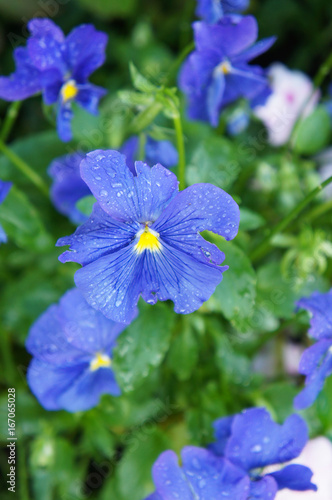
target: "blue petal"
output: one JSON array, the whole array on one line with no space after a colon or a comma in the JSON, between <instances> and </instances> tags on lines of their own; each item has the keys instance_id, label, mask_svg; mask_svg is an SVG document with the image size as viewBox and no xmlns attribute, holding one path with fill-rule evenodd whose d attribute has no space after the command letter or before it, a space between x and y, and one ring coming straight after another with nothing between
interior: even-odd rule
<instances>
[{"instance_id":1,"label":"blue petal","mask_svg":"<svg viewBox=\"0 0 332 500\"><path fill-rule=\"evenodd\" d=\"M249 7L250 0L221 0L223 5L223 9L225 13L243 12L245 10Z\"/></svg>"},{"instance_id":2,"label":"blue petal","mask_svg":"<svg viewBox=\"0 0 332 500\"><path fill-rule=\"evenodd\" d=\"M27 373L27 382L32 392L44 408L48 410L58 410L62 408L58 401L59 396L63 392L75 382L87 368L88 364L82 364L60 368L37 359L33 359L30 364Z\"/></svg>"},{"instance_id":3,"label":"blue petal","mask_svg":"<svg viewBox=\"0 0 332 500\"><path fill-rule=\"evenodd\" d=\"M306 425L303 419L297 415L292 415L287 419L283 425L279 425L274 422L267 411L262 408L253 408L245 411L235 416L232 425L232 434L228 441L225 452L225 456L235 464L248 471L260 467L272 464L281 463L291 460L299 455L307 441L308 437L308 433Z\"/></svg>"},{"instance_id":4,"label":"blue petal","mask_svg":"<svg viewBox=\"0 0 332 500\"><path fill-rule=\"evenodd\" d=\"M277 471L268 475L274 478L278 485L278 489L280 490L284 488L287 488L291 490L301 491L305 491L310 490L317 491L317 486L310 481L314 473L307 467L302 465L291 464L278 471Z\"/></svg>"},{"instance_id":5,"label":"blue petal","mask_svg":"<svg viewBox=\"0 0 332 500\"><path fill-rule=\"evenodd\" d=\"M70 245L70 249L62 254L58 259L62 262L73 261L85 265L111 253L115 252L129 245L133 240L140 227L138 224L126 224L110 217L102 210L98 203L95 203L92 214L88 220L76 230L73 235L61 238L57 241L57 246Z\"/></svg>"},{"instance_id":6,"label":"blue petal","mask_svg":"<svg viewBox=\"0 0 332 500\"><path fill-rule=\"evenodd\" d=\"M163 500L163 498L156 492L152 494L145 498L145 500Z\"/></svg>"},{"instance_id":7,"label":"blue petal","mask_svg":"<svg viewBox=\"0 0 332 500\"><path fill-rule=\"evenodd\" d=\"M135 162L137 159L139 147L139 140L138 136L132 136L123 144L120 150L120 154L121 152L126 158L126 163L128 167L133 175L136 175L135 164Z\"/></svg>"},{"instance_id":8,"label":"blue petal","mask_svg":"<svg viewBox=\"0 0 332 500\"><path fill-rule=\"evenodd\" d=\"M276 481L269 475L266 476L254 481L251 481L250 488L250 497L249 495L250 500L273 500L278 491L278 487Z\"/></svg>"},{"instance_id":9,"label":"blue petal","mask_svg":"<svg viewBox=\"0 0 332 500\"><path fill-rule=\"evenodd\" d=\"M222 104L225 106L230 103L241 97L245 97L250 100L252 99L265 90L268 85L268 81L265 76L258 74L254 71L255 67L249 66L244 69L233 68L232 72L226 78L226 87Z\"/></svg>"},{"instance_id":10,"label":"blue petal","mask_svg":"<svg viewBox=\"0 0 332 500\"><path fill-rule=\"evenodd\" d=\"M303 409L311 406L324 386L325 379L332 374L332 347L330 347L326 355L321 362L321 364L317 366L315 370L308 374L305 381L305 388L295 397L294 402L294 407L297 409ZM318 355L320 349L317 349L316 354ZM318 343L320 345L322 341ZM324 347L322 345L318 347ZM303 364L306 362L304 360ZM311 350L313 346L310 348Z\"/></svg>"},{"instance_id":11,"label":"blue petal","mask_svg":"<svg viewBox=\"0 0 332 500\"><path fill-rule=\"evenodd\" d=\"M173 499L190 500L194 500L194 497L184 474L178 464L178 460L177 456L174 452L169 450L161 454L153 466L152 473L157 492L163 500Z\"/></svg>"},{"instance_id":12,"label":"blue petal","mask_svg":"<svg viewBox=\"0 0 332 500\"><path fill-rule=\"evenodd\" d=\"M108 38L106 34L95 29L93 25L89 24L85 24L73 29L66 39L66 55L68 63L73 73L73 78L79 82L84 82L92 72L93 72L103 64L105 60L105 52Z\"/></svg>"},{"instance_id":13,"label":"blue petal","mask_svg":"<svg viewBox=\"0 0 332 500\"><path fill-rule=\"evenodd\" d=\"M92 193L87 185L82 179L80 175L80 163L85 156L84 153L76 152L55 159L50 165L48 169L48 174L52 177L53 181L51 189L51 200L59 212L69 217L71 221L78 224L87 220L87 216L82 213L75 207L78 200Z\"/></svg>"},{"instance_id":14,"label":"blue petal","mask_svg":"<svg viewBox=\"0 0 332 500\"><path fill-rule=\"evenodd\" d=\"M147 163L151 166L159 163L167 168L171 168L177 165L178 161L178 153L176 149L171 142L166 140L162 140L158 141L151 138L152 137L147 137L145 149L145 159Z\"/></svg>"},{"instance_id":15,"label":"blue petal","mask_svg":"<svg viewBox=\"0 0 332 500\"><path fill-rule=\"evenodd\" d=\"M98 109L99 101L107 92L107 90L101 87L96 86L89 83L79 86L79 93L75 99L78 104L89 113L96 115L99 113Z\"/></svg>"},{"instance_id":16,"label":"blue petal","mask_svg":"<svg viewBox=\"0 0 332 500\"><path fill-rule=\"evenodd\" d=\"M222 2L217 0L218 1L208 0L198 0L197 4L196 13L197 17L201 18L205 21L212 24L216 23L220 19L222 18L223 14Z\"/></svg>"},{"instance_id":17,"label":"blue petal","mask_svg":"<svg viewBox=\"0 0 332 500\"><path fill-rule=\"evenodd\" d=\"M176 194L178 189L178 183L175 175L160 165L156 165L152 168L138 161L136 165L137 177L133 176L125 162L125 156L116 151L106 151L98 150L87 154L81 165L81 175L106 213L117 220L125 222L137 221L142 222L152 221L156 219L164 208Z\"/></svg>"},{"instance_id":18,"label":"blue petal","mask_svg":"<svg viewBox=\"0 0 332 500\"><path fill-rule=\"evenodd\" d=\"M248 496L250 480L248 475L243 471L224 459L215 456L206 449L188 446L183 449L181 453L183 468L188 480L191 484L197 496L200 500L217 500L226 497L238 500L247 500Z\"/></svg>"},{"instance_id":19,"label":"blue petal","mask_svg":"<svg viewBox=\"0 0 332 500\"><path fill-rule=\"evenodd\" d=\"M30 59L26 48L17 48L14 52L14 57L16 65L16 71L8 77L0 77L0 98L9 101L23 100L35 94L41 90L41 82L40 71L34 67Z\"/></svg>"},{"instance_id":20,"label":"blue petal","mask_svg":"<svg viewBox=\"0 0 332 500\"><path fill-rule=\"evenodd\" d=\"M73 113L70 104L64 105L59 103L57 113L57 130L59 137L63 142L69 142L72 138L71 122L73 118Z\"/></svg>"},{"instance_id":21,"label":"blue petal","mask_svg":"<svg viewBox=\"0 0 332 500\"><path fill-rule=\"evenodd\" d=\"M60 70L63 76L68 70L64 57L64 35L60 28L48 19L35 19L28 23L29 30L31 31L32 35L27 42L27 47L30 58L34 66L41 71L43 71L55 68Z\"/></svg>"},{"instance_id":22,"label":"blue petal","mask_svg":"<svg viewBox=\"0 0 332 500\"><path fill-rule=\"evenodd\" d=\"M0 243L6 243L7 241L7 236L1 225L0 226Z\"/></svg>"},{"instance_id":23,"label":"blue petal","mask_svg":"<svg viewBox=\"0 0 332 500\"><path fill-rule=\"evenodd\" d=\"M49 19L45 18L37 18L29 21L28 26L29 30L33 37L39 38L43 38L46 34L51 36L58 42L64 42L64 35L62 31L54 22Z\"/></svg>"},{"instance_id":24,"label":"blue petal","mask_svg":"<svg viewBox=\"0 0 332 500\"><path fill-rule=\"evenodd\" d=\"M309 298L301 298L297 303L297 307L307 309L312 315L310 322L311 328L309 329L309 333L312 337L317 339L326 338L332 338L332 288L329 292L325 293L314 292Z\"/></svg>"},{"instance_id":25,"label":"blue petal","mask_svg":"<svg viewBox=\"0 0 332 500\"><path fill-rule=\"evenodd\" d=\"M231 434L231 428L234 416L224 417L216 420L213 424L216 442L209 445L209 449L211 449L215 454L220 456L224 455L227 442Z\"/></svg>"},{"instance_id":26,"label":"blue petal","mask_svg":"<svg viewBox=\"0 0 332 500\"><path fill-rule=\"evenodd\" d=\"M2 203L8 194L9 191L12 186L12 182L8 182L0 180L0 204Z\"/></svg>"},{"instance_id":27,"label":"blue petal","mask_svg":"<svg viewBox=\"0 0 332 500\"><path fill-rule=\"evenodd\" d=\"M275 42L277 38L274 36L267 38L261 40L244 51L237 55L232 58L233 63L249 61L259 56L265 52L270 49L270 48Z\"/></svg>"},{"instance_id":28,"label":"blue petal","mask_svg":"<svg viewBox=\"0 0 332 500\"><path fill-rule=\"evenodd\" d=\"M225 76L221 72L217 72L213 77L211 84L209 86L207 96L207 106L209 118L210 122L212 126L217 127L219 122L219 117L223 99L225 88Z\"/></svg>"},{"instance_id":29,"label":"blue petal","mask_svg":"<svg viewBox=\"0 0 332 500\"><path fill-rule=\"evenodd\" d=\"M332 346L332 339L323 339L317 342L305 350L302 355L299 366L299 373L306 375L311 375L320 365L322 361L323 356L327 353L328 349Z\"/></svg>"},{"instance_id":30,"label":"blue petal","mask_svg":"<svg viewBox=\"0 0 332 500\"><path fill-rule=\"evenodd\" d=\"M61 73L58 69L54 68L43 72L41 76L41 80L43 89L43 99L46 105L51 105L57 102L59 98L61 88L63 84L63 77Z\"/></svg>"}]
</instances>

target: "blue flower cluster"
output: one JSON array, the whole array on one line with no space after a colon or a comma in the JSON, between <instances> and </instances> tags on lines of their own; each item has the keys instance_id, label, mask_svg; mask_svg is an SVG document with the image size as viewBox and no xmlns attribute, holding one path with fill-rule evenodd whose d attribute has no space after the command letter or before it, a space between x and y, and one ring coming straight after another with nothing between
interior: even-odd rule
<instances>
[{"instance_id":1,"label":"blue flower cluster","mask_svg":"<svg viewBox=\"0 0 332 500\"><path fill-rule=\"evenodd\" d=\"M71 141L72 135L70 124L73 116L72 105L73 100L90 113L98 114L98 103L101 97L106 94L106 90L88 82L88 77L104 63L107 40L106 34L98 31L91 25L82 25L76 28L65 38L62 30L49 19L33 19L28 24L28 28L31 34L27 42L27 48L20 47L15 50L14 55L16 70L11 76L0 78L0 98L9 101L23 100L42 91L44 102L48 105L56 104L57 120L57 127L60 138L64 141Z\"/></svg>"},{"instance_id":2,"label":"blue flower cluster","mask_svg":"<svg viewBox=\"0 0 332 500\"><path fill-rule=\"evenodd\" d=\"M71 412L86 410L96 405L102 394L120 395L120 389L116 381L112 368L112 351L115 346L117 337L124 330L124 325L113 322L88 305L81 294L76 288L67 292L61 299L59 305L52 305L36 322L32 327L26 342L27 349L33 357L28 369L27 378L30 388L43 406L49 410L55 410L64 409Z\"/></svg>"},{"instance_id":3,"label":"blue flower cluster","mask_svg":"<svg viewBox=\"0 0 332 500\"><path fill-rule=\"evenodd\" d=\"M284 463L296 458L300 454L308 439L306 424L300 416L292 415L281 425L276 424L264 408L253 408L236 415L219 419L214 424L216 441L207 449L190 446L184 448L181 453L182 468L179 466L176 454L170 450L162 453L154 465L152 472L156 491L145 500L167 500L178 498L182 500L221 500L226 497L238 500L273 500L278 490L285 488L298 491L317 490L316 486L311 482L312 472L305 466L294 464L283 466ZM263 468L270 465L281 465L275 472L265 472Z\"/></svg>"},{"instance_id":4,"label":"blue flower cluster","mask_svg":"<svg viewBox=\"0 0 332 500\"><path fill-rule=\"evenodd\" d=\"M312 314L311 323L311 327L309 331L310 336L317 341L314 345L305 350L300 361L299 372L305 376L305 388L295 397L295 408L302 409L312 405L319 393L323 388L326 377L332 374L332 289L324 294L315 291L310 297L300 299L297 304L300 308L306 309Z\"/></svg>"},{"instance_id":5,"label":"blue flower cluster","mask_svg":"<svg viewBox=\"0 0 332 500\"><path fill-rule=\"evenodd\" d=\"M176 313L187 314L195 311L210 297L222 279L222 274L229 266L220 266L226 256L215 246L203 239L199 232L208 229L230 240L237 235L239 224L239 209L232 197L219 188L210 184L196 184L179 193L177 178L171 171L158 164L151 168L143 162L135 162L136 176L127 165L125 156L116 151L98 150L87 154L81 165L81 175L96 199L92 215L73 235L62 238L57 242L57 246L70 245L70 250L63 253L59 260L77 262L83 266L75 275L75 282L90 305L115 321L129 323L137 313L137 303L140 296L149 304L170 299L174 302Z\"/></svg>"},{"instance_id":6,"label":"blue flower cluster","mask_svg":"<svg viewBox=\"0 0 332 500\"><path fill-rule=\"evenodd\" d=\"M0 180L0 204L3 202L7 195L12 185L12 183ZM1 225L0 226L0 244L3 243L5 243L7 241L7 237Z\"/></svg>"},{"instance_id":7,"label":"blue flower cluster","mask_svg":"<svg viewBox=\"0 0 332 500\"><path fill-rule=\"evenodd\" d=\"M214 24L209 24L203 21L193 23L196 50L187 58L182 67L179 78L179 86L186 95L188 102L188 115L190 119L207 121L214 127L218 126L220 113L225 106L242 97L252 100L262 96L268 97L269 84L265 72L261 67L249 65L250 61L268 50L275 41L275 37L271 37L256 43L258 28L256 19L251 16L221 16L209 15L209 7L221 9L223 2L200 2L199 14L209 20L213 19ZM235 3L244 6L242 2L230 2L235 8Z\"/></svg>"}]
</instances>

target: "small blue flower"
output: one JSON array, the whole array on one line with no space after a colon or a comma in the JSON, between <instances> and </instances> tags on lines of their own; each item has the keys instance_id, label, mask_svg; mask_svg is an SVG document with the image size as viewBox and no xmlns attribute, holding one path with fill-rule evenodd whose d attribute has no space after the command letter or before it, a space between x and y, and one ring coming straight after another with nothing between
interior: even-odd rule
<instances>
[{"instance_id":1,"label":"small blue flower","mask_svg":"<svg viewBox=\"0 0 332 500\"><path fill-rule=\"evenodd\" d=\"M295 458L300 454L308 439L308 433L306 425L302 418L297 415L291 415L283 425L276 424L264 408L253 408L231 417L222 418L214 422L216 441L209 447L217 456L222 456L247 473L250 478L250 494L248 498L258 500L272 500L279 489L286 488L299 491L312 490L317 491L316 486L311 483L312 472L307 467L295 464L287 465L276 472L265 474L260 471L261 468L274 464L282 464Z\"/></svg>"},{"instance_id":2,"label":"small blue flower","mask_svg":"<svg viewBox=\"0 0 332 500\"><path fill-rule=\"evenodd\" d=\"M239 224L239 209L232 197L219 188L209 184L196 184L179 193L177 178L171 171L158 164L151 168L142 162L135 162L136 176L132 174L125 161L125 156L116 151L97 150L88 154L81 164L81 175L97 200L90 218L70 236L62 238L57 242L57 246L70 245L70 249L60 256L61 262L74 261L84 266L75 273L75 282L89 303L114 321L129 323L137 311L137 304L140 294L149 305L170 299L174 302L176 313L188 314L199 308L212 294L222 279L222 274L229 266L220 266L225 256L216 246L204 240L199 233L204 230L210 230L230 240L236 236Z\"/></svg>"},{"instance_id":3,"label":"small blue flower","mask_svg":"<svg viewBox=\"0 0 332 500\"><path fill-rule=\"evenodd\" d=\"M112 352L116 339L123 329L124 325L113 322L88 305L80 292L76 289L72 289L65 294L57 305L50 306L44 314L35 322L30 331L26 343L27 349L34 357L29 366L27 376L28 384L42 406L48 410L55 410L64 409L71 412L87 410L97 405L101 394L120 395L120 389L116 382L112 368Z\"/></svg>"},{"instance_id":4,"label":"small blue flower","mask_svg":"<svg viewBox=\"0 0 332 500\"><path fill-rule=\"evenodd\" d=\"M196 15L201 18L205 21L209 23L215 23L221 19L224 15L233 13L237 13L242 12L248 8L250 1L248 0L198 0L198 4L196 10Z\"/></svg>"},{"instance_id":5,"label":"small blue flower","mask_svg":"<svg viewBox=\"0 0 332 500\"><path fill-rule=\"evenodd\" d=\"M178 464L178 459L176 454L170 450L163 452L159 457L153 466L152 473L156 489L155 492L144 500L169 500L173 499L186 500L221 500L225 498L232 500L247 500L248 496L250 482L248 477L245 472L235 466L225 459L217 456L205 449L191 446L188 446L182 449L181 456L182 468Z\"/></svg>"},{"instance_id":6,"label":"small blue flower","mask_svg":"<svg viewBox=\"0 0 332 500\"><path fill-rule=\"evenodd\" d=\"M82 179L80 173L80 164L85 154L76 151L76 153L65 155L54 160L50 165L48 169L48 173L53 180L51 191L51 199L54 205L60 213L69 217L74 224L79 224L87 220L87 216L85 215L76 208L76 203L82 198L91 194L90 189Z\"/></svg>"},{"instance_id":7,"label":"small blue flower","mask_svg":"<svg viewBox=\"0 0 332 500\"><path fill-rule=\"evenodd\" d=\"M195 22L193 26L196 49L185 61L180 72L179 85L182 91L186 94L188 101L188 115L190 119L208 121L213 127L218 125L220 113L223 108L240 97L244 97L250 100L261 94L268 85L268 80L263 69L258 66L250 66L248 62L268 50L275 41L275 37L270 37L255 44L258 34L257 20L251 16L232 16L223 18L216 25L210 25L203 22Z\"/></svg>"},{"instance_id":8,"label":"small blue flower","mask_svg":"<svg viewBox=\"0 0 332 500\"><path fill-rule=\"evenodd\" d=\"M144 161L150 166L152 166L159 162L160 163L167 168L175 167L178 163L178 154L176 149L170 141L164 140L159 141L155 140L149 136L147 136L145 146L145 156ZM120 150L120 152L126 156L127 164L133 175L136 175L135 166L135 161L138 160L139 150L139 140L138 136L132 136L124 143Z\"/></svg>"},{"instance_id":9,"label":"small blue flower","mask_svg":"<svg viewBox=\"0 0 332 500\"><path fill-rule=\"evenodd\" d=\"M48 19L34 19L27 24L31 35L28 39L26 48L19 48L14 51L16 70L11 76L0 78L0 98L9 101L15 101L24 99L42 91L45 104L50 105L55 104L57 109L57 127L59 136L64 142L72 139L71 125L70 125L73 115L71 102L75 101L90 113L97 114L99 99L106 94L106 90L88 82L88 77L99 67L104 63L107 40L107 35L98 31L91 25L82 25L74 29L66 38L60 28Z\"/></svg>"},{"instance_id":10,"label":"small blue flower","mask_svg":"<svg viewBox=\"0 0 332 500\"><path fill-rule=\"evenodd\" d=\"M312 405L324 385L325 379L332 374L332 288L329 292L322 294L318 292L314 292L310 297L301 299L297 302L297 306L307 310L313 315L310 321L311 325L308 334L318 342L305 350L300 361L299 372L306 376L305 387L295 398L294 404L297 409L302 409Z\"/></svg>"},{"instance_id":11,"label":"small blue flower","mask_svg":"<svg viewBox=\"0 0 332 500\"><path fill-rule=\"evenodd\" d=\"M240 134L247 129L250 121L249 111L241 109L237 109L231 115L228 119L226 127L228 134L232 136L236 136Z\"/></svg>"},{"instance_id":12,"label":"small blue flower","mask_svg":"<svg viewBox=\"0 0 332 500\"><path fill-rule=\"evenodd\" d=\"M12 185L12 183L11 182L7 182L0 180L0 204L3 202L7 195ZM3 243L7 242L7 236L3 229L1 225L0 226L0 244Z\"/></svg>"}]
</instances>

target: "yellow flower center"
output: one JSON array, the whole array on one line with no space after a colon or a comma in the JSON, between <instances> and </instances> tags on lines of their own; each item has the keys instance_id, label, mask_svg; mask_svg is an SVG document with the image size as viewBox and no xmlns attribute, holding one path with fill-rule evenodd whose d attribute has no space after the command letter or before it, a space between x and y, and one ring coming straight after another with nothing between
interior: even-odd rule
<instances>
[{"instance_id":1,"label":"yellow flower center","mask_svg":"<svg viewBox=\"0 0 332 500\"><path fill-rule=\"evenodd\" d=\"M61 91L61 95L64 102L66 102L75 98L78 93L78 88L77 88L75 80L71 79L72 80L69 80L62 86Z\"/></svg>"},{"instance_id":2,"label":"yellow flower center","mask_svg":"<svg viewBox=\"0 0 332 500\"><path fill-rule=\"evenodd\" d=\"M231 73L232 67L230 63L230 62L225 60L217 66L217 70L225 75Z\"/></svg>"},{"instance_id":3,"label":"yellow flower center","mask_svg":"<svg viewBox=\"0 0 332 500\"><path fill-rule=\"evenodd\" d=\"M98 352L92 360L91 359L90 365L90 369L91 371L95 371L99 369L100 368L109 368L111 365L111 361L110 357L106 354Z\"/></svg>"},{"instance_id":4,"label":"yellow flower center","mask_svg":"<svg viewBox=\"0 0 332 500\"><path fill-rule=\"evenodd\" d=\"M159 239L158 240L159 234L151 229L146 225L144 229L137 233L136 237L139 239L135 247L136 252L139 254L146 250L152 251L152 252L156 251L160 251L161 246Z\"/></svg>"}]
</instances>

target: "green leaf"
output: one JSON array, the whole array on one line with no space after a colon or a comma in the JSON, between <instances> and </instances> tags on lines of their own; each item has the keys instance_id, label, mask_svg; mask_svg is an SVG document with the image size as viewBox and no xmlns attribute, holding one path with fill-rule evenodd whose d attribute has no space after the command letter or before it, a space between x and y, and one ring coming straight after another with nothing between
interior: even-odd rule
<instances>
[{"instance_id":1,"label":"green leaf","mask_svg":"<svg viewBox=\"0 0 332 500\"><path fill-rule=\"evenodd\" d=\"M262 392L261 397L269 403L273 409L277 418L278 422L283 422L294 410L293 403L294 405L294 399L298 391L290 382L280 382L267 386Z\"/></svg>"},{"instance_id":2,"label":"green leaf","mask_svg":"<svg viewBox=\"0 0 332 500\"><path fill-rule=\"evenodd\" d=\"M190 377L197 363L199 350L199 346L194 331L188 321L183 318L181 331L179 331L171 345L167 361L167 364L177 376L179 380L188 380Z\"/></svg>"},{"instance_id":3,"label":"green leaf","mask_svg":"<svg viewBox=\"0 0 332 500\"><path fill-rule=\"evenodd\" d=\"M190 162L187 168L186 176L188 184L192 184L204 182L214 184L224 189L229 188L239 175L241 169L237 157L237 153L234 144L228 139L220 137L208 137L198 145L194 151Z\"/></svg>"},{"instance_id":4,"label":"green leaf","mask_svg":"<svg viewBox=\"0 0 332 500\"><path fill-rule=\"evenodd\" d=\"M130 62L129 67L133 85L136 89L144 93L149 94L154 94L158 91L158 87L154 85L146 78L140 73L132 62Z\"/></svg>"},{"instance_id":5,"label":"green leaf","mask_svg":"<svg viewBox=\"0 0 332 500\"><path fill-rule=\"evenodd\" d=\"M89 216L92 212L93 206L95 204L96 200L91 194L80 199L76 204L76 208L85 215Z\"/></svg>"},{"instance_id":6,"label":"green leaf","mask_svg":"<svg viewBox=\"0 0 332 500\"><path fill-rule=\"evenodd\" d=\"M128 17L132 12L135 8L137 0L95 0L92 3L91 0L76 0L84 7L95 14L100 16L104 18L106 17L110 18L115 17Z\"/></svg>"},{"instance_id":7,"label":"green leaf","mask_svg":"<svg viewBox=\"0 0 332 500\"><path fill-rule=\"evenodd\" d=\"M51 237L46 231L41 220L38 212L30 202L23 192L13 186L5 200L1 206L0 211L0 223L3 227L9 239L13 240L19 247L26 248L39 252L42 252L47 249L52 245L52 241Z\"/></svg>"},{"instance_id":8,"label":"green leaf","mask_svg":"<svg viewBox=\"0 0 332 500\"><path fill-rule=\"evenodd\" d=\"M222 241L218 238L218 247L224 252L226 257L225 264L229 264L229 269L224 272L222 281L217 287L215 292L203 307L209 310L222 312L227 319L235 323L240 330L247 319L251 316L255 302L256 294L256 276L249 259L243 251L233 243Z\"/></svg>"},{"instance_id":9,"label":"green leaf","mask_svg":"<svg viewBox=\"0 0 332 500\"><path fill-rule=\"evenodd\" d=\"M120 101L129 106L138 107L144 107L149 106L153 103L154 97L149 95L142 93L131 91L127 91L123 90L125 91L119 91L118 94Z\"/></svg>"},{"instance_id":10,"label":"green leaf","mask_svg":"<svg viewBox=\"0 0 332 500\"><path fill-rule=\"evenodd\" d=\"M142 303L139 316L119 337L118 344L114 352L114 367L117 379L124 392L132 390L141 383L144 378L147 377L152 367L156 367L161 363L170 344L173 325L176 317L165 304L158 304L151 306Z\"/></svg>"},{"instance_id":11,"label":"green leaf","mask_svg":"<svg viewBox=\"0 0 332 500\"><path fill-rule=\"evenodd\" d=\"M263 226L266 222L264 218L259 214L249 209L245 208L240 208L240 230L245 231L251 231Z\"/></svg>"},{"instance_id":12,"label":"green leaf","mask_svg":"<svg viewBox=\"0 0 332 500\"><path fill-rule=\"evenodd\" d=\"M318 106L314 112L308 116L300 123L296 133L294 148L297 153L311 155L317 153L328 144L331 128L329 115L324 106Z\"/></svg>"}]
</instances>

